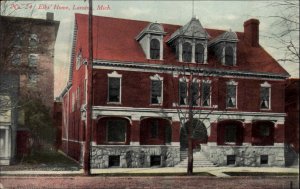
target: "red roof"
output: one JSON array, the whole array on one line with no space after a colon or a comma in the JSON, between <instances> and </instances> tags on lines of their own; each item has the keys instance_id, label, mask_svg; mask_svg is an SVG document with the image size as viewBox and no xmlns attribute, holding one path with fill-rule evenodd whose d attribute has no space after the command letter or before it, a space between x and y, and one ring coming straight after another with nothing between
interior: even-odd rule
<instances>
[{"instance_id":1,"label":"red roof","mask_svg":"<svg viewBox=\"0 0 300 189\"><path fill-rule=\"evenodd\" d=\"M93 16L93 35L94 59L105 60L143 63L172 65L183 65L183 63L177 61L174 53L170 47L165 43L164 44L164 61L156 60L147 60L142 48L139 43L135 38L150 22L124 19L98 16ZM201 66L205 67L254 72L261 72L288 75L288 74L278 63L278 62L261 47L251 47L244 39L244 32L236 32L239 40L237 44L237 66L224 66L219 63L213 55L209 54L208 59L208 64ZM76 14L75 16L78 29L76 50L82 48L83 57L88 57L87 51L88 49L88 15ZM182 26L167 24L162 24L165 32L167 33L164 37L164 41L166 42L172 34L174 32ZM211 29L206 29L212 39L226 31Z\"/></svg>"}]
</instances>

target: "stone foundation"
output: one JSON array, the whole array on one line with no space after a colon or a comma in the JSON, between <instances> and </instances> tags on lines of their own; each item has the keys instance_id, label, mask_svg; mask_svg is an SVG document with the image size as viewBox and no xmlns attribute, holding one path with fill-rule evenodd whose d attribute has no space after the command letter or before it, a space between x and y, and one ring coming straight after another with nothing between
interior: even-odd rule
<instances>
[{"instance_id":1,"label":"stone foundation","mask_svg":"<svg viewBox=\"0 0 300 189\"><path fill-rule=\"evenodd\" d=\"M157 156L161 156L161 164L160 162L161 167L172 167L180 162L180 147L178 146L124 146L126 145L120 146L97 145L91 147L91 168L109 168L109 156L116 156L114 155L120 156L120 168L136 168L151 167L151 156L155 155Z\"/></svg>"},{"instance_id":2,"label":"stone foundation","mask_svg":"<svg viewBox=\"0 0 300 189\"><path fill-rule=\"evenodd\" d=\"M210 161L211 161L219 166L227 166L227 155L235 155L235 166L251 166L255 167L266 166L285 166L284 155L284 146L211 146L203 145L202 150ZM268 155L268 163L264 164L261 164L261 155Z\"/></svg>"}]
</instances>

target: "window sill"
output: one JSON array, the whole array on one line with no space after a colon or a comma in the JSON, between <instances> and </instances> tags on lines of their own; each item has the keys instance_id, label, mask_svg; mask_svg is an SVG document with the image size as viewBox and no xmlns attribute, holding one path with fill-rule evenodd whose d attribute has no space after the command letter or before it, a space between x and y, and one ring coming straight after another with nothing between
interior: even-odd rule
<instances>
[{"instance_id":1,"label":"window sill","mask_svg":"<svg viewBox=\"0 0 300 189\"><path fill-rule=\"evenodd\" d=\"M162 102L161 104L150 104L150 106L162 106Z\"/></svg>"},{"instance_id":2,"label":"window sill","mask_svg":"<svg viewBox=\"0 0 300 189\"><path fill-rule=\"evenodd\" d=\"M121 105L121 102L107 102L108 105Z\"/></svg>"},{"instance_id":3,"label":"window sill","mask_svg":"<svg viewBox=\"0 0 300 189\"><path fill-rule=\"evenodd\" d=\"M226 107L226 109L231 110L238 110L238 108L236 107Z\"/></svg>"}]
</instances>

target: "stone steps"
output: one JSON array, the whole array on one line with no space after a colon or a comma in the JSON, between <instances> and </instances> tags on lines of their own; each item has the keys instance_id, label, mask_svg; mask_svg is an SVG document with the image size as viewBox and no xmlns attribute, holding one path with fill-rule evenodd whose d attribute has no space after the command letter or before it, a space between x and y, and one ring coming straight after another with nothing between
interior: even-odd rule
<instances>
[{"instance_id":1,"label":"stone steps","mask_svg":"<svg viewBox=\"0 0 300 189\"><path fill-rule=\"evenodd\" d=\"M215 165L206 158L203 153L202 153L198 151L193 153L193 167L214 167L217 165ZM187 167L188 162L187 151L182 151L181 150L180 155L181 162L174 167Z\"/></svg>"}]
</instances>

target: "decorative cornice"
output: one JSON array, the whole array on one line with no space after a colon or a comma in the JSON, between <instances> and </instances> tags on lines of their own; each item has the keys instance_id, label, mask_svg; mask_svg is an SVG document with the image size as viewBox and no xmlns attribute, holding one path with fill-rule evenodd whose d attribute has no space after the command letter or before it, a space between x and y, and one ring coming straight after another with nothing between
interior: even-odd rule
<instances>
[{"instance_id":1,"label":"decorative cornice","mask_svg":"<svg viewBox=\"0 0 300 189\"><path fill-rule=\"evenodd\" d=\"M159 71L166 72L173 72L194 73L201 74L205 76L219 76L224 77L229 76L248 77L256 78L284 80L289 77L288 75L280 74L269 73L255 72L240 71L232 70L217 69L207 68L202 68L186 67L169 65L155 64L151 64L136 62L122 62L118 61L102 60L94 60L93 62L93 66L115 67L118 68L127 68L145 70Z\"/></svg>"}]
</instances>

